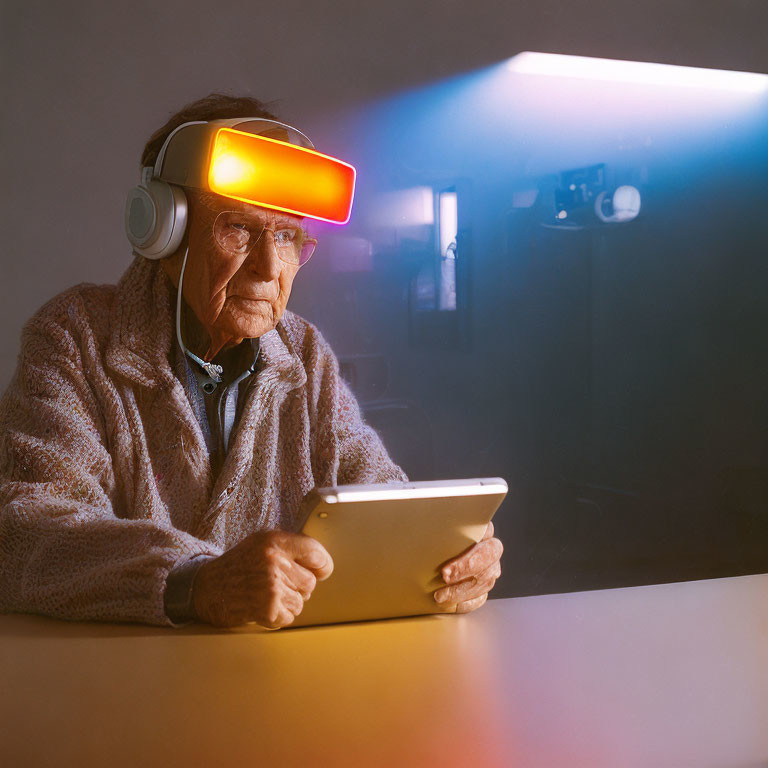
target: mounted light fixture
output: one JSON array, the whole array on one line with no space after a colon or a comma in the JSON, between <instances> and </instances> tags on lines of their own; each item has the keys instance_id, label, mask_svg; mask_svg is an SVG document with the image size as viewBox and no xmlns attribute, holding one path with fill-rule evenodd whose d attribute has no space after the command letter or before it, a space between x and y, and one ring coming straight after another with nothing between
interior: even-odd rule
<instances>
[{"instance_id":1,"label":"mounted light fixture","mask_svg":"<svg viewBox=\"0 0 768 768\"><path fill-rule=\"evenodd\" d=\"M509 69L518 74L547 76L624 83L758 93L768 91L768 75L757 73L701 68L662 64L533 52L522 52L508 61Z\"/></svg>"}]
</instances>

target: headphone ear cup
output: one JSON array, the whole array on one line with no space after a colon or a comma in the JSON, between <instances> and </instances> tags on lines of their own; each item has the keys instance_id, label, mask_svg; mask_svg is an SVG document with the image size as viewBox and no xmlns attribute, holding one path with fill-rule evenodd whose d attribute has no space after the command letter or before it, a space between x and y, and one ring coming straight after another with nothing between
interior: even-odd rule
<instances>
[{"instance_id":1,"label":"headphone ear cup","mask_svg":"<svg viewBox=\"0 0 768 768\"><path fill-rule=\"evenodd\" d=\"M174 253L181 244L187 226L187 200L182 188L157 179L153 179L128 191L125 209L125 228L128 239L136 253L152 260L164 258Z\"/></svg>"}]
</instances>

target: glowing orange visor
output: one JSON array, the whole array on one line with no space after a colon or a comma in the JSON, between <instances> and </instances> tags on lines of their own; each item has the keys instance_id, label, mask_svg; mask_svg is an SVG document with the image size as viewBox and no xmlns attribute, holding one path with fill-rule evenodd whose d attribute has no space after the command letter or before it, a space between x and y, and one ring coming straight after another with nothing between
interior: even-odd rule
<instances>
[{"instance_id":1,"label":"glowing orange visor","mask_svg":"<svg viewBox=\"0 0 768 768\"><path fill-rule=\"evenodd\" d=\"M170 136L160 153L155 169L155 176L170 183L204 190L254 205L337 224L347 224L351 214L356 175L354 167L342 161L315 151L307 138L294 129L271 131L281 140L231 127L226 123L232 123L255 130L269 121L248 120L222 121L185 124ZM302 136L304 146L299 146L294 136Z\"/></svg>"}]
</instances>

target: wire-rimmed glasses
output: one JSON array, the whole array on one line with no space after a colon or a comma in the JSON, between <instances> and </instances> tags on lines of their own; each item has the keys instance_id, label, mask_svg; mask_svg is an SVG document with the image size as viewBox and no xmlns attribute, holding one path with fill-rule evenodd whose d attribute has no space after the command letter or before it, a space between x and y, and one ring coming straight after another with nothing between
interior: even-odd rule
<instances>
[{"instance_id":1,"label":"wire-rimmed glasses","mask_svg":"<svg viewBox=\"0 0 768 768\"><path fill-rule=\"evenodd\" d=\"M268 228L263 220L241 211L222 211L216 217L213 228L214 239L223 250L234 257L243 258L248 255L265 232L271 232L278 257L285 263L293 266L300 267L307 263L314 251L317 243L301 226L283 222Z\"/></svg>"}]
</instances>

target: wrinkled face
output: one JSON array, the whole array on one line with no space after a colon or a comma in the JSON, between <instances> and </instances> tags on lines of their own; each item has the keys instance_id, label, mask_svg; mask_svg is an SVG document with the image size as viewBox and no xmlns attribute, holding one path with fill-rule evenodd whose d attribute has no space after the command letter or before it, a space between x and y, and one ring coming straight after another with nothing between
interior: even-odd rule
<instances>
[{"instance_id":1,"label":"wrinkled face","mask_svg":"<svg viewBox=\"0 0 768 768\"><path fill-rule=\"evenodd\" d=\"M205 359L211 360L223 347L240 343L243 339L261 336L274 328L284 312L299 265L285 260L286 251L282 243L286 232L300 228L302 218L201 192L188 191L189 211L189 251L183 279L183 295L210 336L210 347ZM238 247L240 233L259 232L265 225L267 229L248 248ZM227 220L228 231L222 235L221 222ZM235 212L234 217L223 212Z\"/></svg>"}]
</instances>

